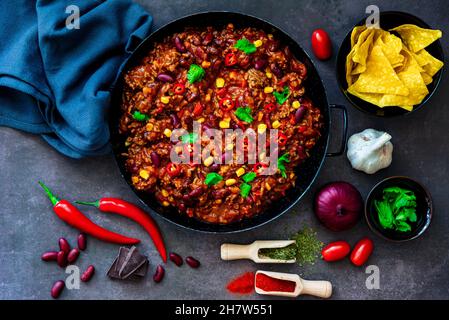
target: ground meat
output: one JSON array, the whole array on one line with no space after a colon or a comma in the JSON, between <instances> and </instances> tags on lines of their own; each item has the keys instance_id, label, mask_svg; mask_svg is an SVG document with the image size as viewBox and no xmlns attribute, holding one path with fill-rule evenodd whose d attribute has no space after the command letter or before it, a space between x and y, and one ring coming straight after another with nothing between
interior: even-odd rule
<instances>
[{"instance_id":1,"label":"ground meat","mask_svg":"<svg viewBox=\"0 0 449 320\"><path fill-rule=\"evenodd\" d=\"M187 28L183 31L168 37L153 47L137 66L127 71L122 103L122 113L120 121L120 133L126 137L127 152L122 155L136 189L154 194L163 206L173 206L182 214L212 223L226 224L256 215L285 195L286 191L294 186L296 178L294 169L307 158L319 138L323 123L320 110L307 97L303 83L307 75L307 70L304 64L297 60L286 46L262 30L253 28L235 29L231 24L221 29L211 28ZM200 122L203 130L220 128L223 120L232 128L251 129L256 131L264 124L269 131L275 125L286 140L285 144L279 145L279 156L288 153L288 162L284 162L285 170L278 170L274 175L258 175L250 184L251 190L248 196L241 196L242 177L241 172L257 171L257 166L247 163L247 156L245 164L206 164L204 157L201 164L172 164L170 154L174 146L169 137L175 128L182 128L191 133L194 120ZM191 83L186 79L190 64L197 64L205 70L205 77L200 81ZM237 41L244 38L257 45L256 52L248 54L234 47ZM235 110L240 107L250 107L253 122L245 122L236 115ZM205 185L205 179L210 172L218 173L224 179L213 185ZM288 88L289 94L286 101L280 105L271 89L280 92ZM298 106L305 109L303 118L297 123L294 116ZM229 111L220 106L224 98L232 100L233 106ZM226 59L230 53L238 61L232 66L227 65ZM172 81L162 81L157 77L162 73L169 75ZM201 140L201 147L206 148L208 140ZM143 118L137 119L134 114L137 110ZM225 155L211 153L221 160ZM271 111L266 108L270 104L275 107ZM186 145L191 152L194 145Z\"/></svg>"}]
</instances>

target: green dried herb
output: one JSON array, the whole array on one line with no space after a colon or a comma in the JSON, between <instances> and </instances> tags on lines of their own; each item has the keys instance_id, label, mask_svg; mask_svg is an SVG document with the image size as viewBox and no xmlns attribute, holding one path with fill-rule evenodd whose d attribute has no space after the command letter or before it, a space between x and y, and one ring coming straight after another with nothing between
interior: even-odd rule
<instances>
[{"instance_id":1,"label":"green dried herb","mask_svg":"<svg viewBox=\"0 0 449 320\"><path fill-rule=\"evenodd\" d=\"M259 254L266 257L273 259L280 260L292 260L296 258L297 254L297 248L296 244L292 244L290 245L285 247L279 248L271 248L263 249L259 250Z\"/></svg>"},{"instance_id":2,"label":"green dried herb","mask_svg":"<svg viewBox=\"0 0 449 320\"><path fill-rule=\"evenodd\" d=\"M306 264L314 264L315 262L320 256L321 251L324 245L321 241L316 238L316 233L313 229L309 227L305 227L293 236L291 240L295 240L297 248L297 253L296 257L298 263L302 266Z\"/></svg>"}]
</instances>

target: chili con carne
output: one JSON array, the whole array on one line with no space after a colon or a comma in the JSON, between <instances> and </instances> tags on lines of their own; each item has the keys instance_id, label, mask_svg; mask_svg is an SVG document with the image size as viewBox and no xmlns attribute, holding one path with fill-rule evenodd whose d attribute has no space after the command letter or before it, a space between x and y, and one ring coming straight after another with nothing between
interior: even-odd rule
<instances>
[{"instance_id":1,"label":"chili con carne","mask_svg":"<svg viewBox=\"0 0 449 320\"><path fill-rule=\"evenodd\" d=\"M130 238L103 228L95 224L83 214L72 204L66 200L61 200L55 196L47 186L44 183L40 182L39 183L46 193L53 205L53 210L60 219L79 230L100 240L112 243L127 245L133 245L139 243L139 239Z\"/></svg>"},{"instance_id":2,"label":"chili con carne","mask_svg":"<svg viewBox=\"0 0 449 320\"><path fill-rule=\"evenodd\" d=\"M135 205L124 200L116 198L107 198L105 197L93 202L86 202L76 201L76 203L86 205L94 206L103 212L114 213L132 220L142 226L152 239L155 246L163 260L165 263L167 260L167 254L162 235L157 224L150 215Z\"/></svg>"}]
</instances>

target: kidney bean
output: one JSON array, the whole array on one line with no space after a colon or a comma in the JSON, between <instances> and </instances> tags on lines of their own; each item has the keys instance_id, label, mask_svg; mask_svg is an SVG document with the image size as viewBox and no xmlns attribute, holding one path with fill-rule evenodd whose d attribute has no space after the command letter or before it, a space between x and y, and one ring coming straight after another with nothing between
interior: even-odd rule
<instances>
[{"instance_id":1,"label":"kidney bean","mask_svg":"<svg viewBox=\"0 0 449 320\"><path fill-rule=\"evenodd\" d=\"M305 114L306 110L306 108L302 106L300 107L299 107L295 113L295 124L297 124L301 122Z\"/></svg>"},{"instance_id":2,"label":"kidney bean","mask_svg":"<svg viewBox=\"0 0 449 320\"><path fill-rule=\"evenodd\" d=\"M173 78L169 75L167 74L161 73L157 75L157 79L163 82L173 82Z\"/></svg>"},{"instance_id":3,"label":"kidney bean","mask_svg":"<svg viewBox=\"0 0 449 320\"><path fill-rule=\"evenodd\" d=\"M165 273L165 269L160 265L158 265L156 269L156 271L153 277L154 282L158 283L162 281L163 278Z\"/></svg>"},{"instance_id":4,"label":"kidney bean","mask_svg":"<svg viewBox=\"0 0 449 320\"><path fill-rule=\"evenodd\" d=\"M188 194L189 196L190 197L195 198L203 194L204 192L202 187L197 187Z\"/></svg>"},{"instance_id":5,"label":"kidney bean","mask_svg":"<svg viewBox=\"0 0 449 320\"><path fill-rule=\"evenodd\" d=\"M188 256L185 260L188 265L192 268L198 268L200 266L200 262L194 258L190 256Z\"/></svg>"},{"instance_id":6,"label":"kidney bean","mask_svg":"<svg viewBox=\"0 0 449 320\"><path fill-rule=\"evenodd\" d=\"M63 268L67 266L67 256L65 252L61 250L61 251L58 252L57 258L57 262L59 267Z\"/></svg>"},{"instance_id":7,"label":"kidney bean","mask_svg":"<svg viewBox=\"0 0 449 320\"><path fill-rule=\"evenodd\" d=\"M175 128L179 127L180 123L179 117L175 114L170 114L170 116L172 124Z\"/></svg>"},{"instance_id":8,"label":"kidney bean","mask_svg":"<svg viewBox=\"0 0 449 320\"><path fill-rule=\"evenodd\" d=\"M281 78L283 74L282 70L274 63L273 62L270 66L270 70L271 68L272 73L276 75L276 77Z\"/></svg>"},{"instance_id":9,"label":"kidney bean","mask_svg":"<svg viewBox=\"0 0 449 320\"><path fill-rule=\"evenodd\" d=\"M183 260L181 256L173 252L172 251L169 255L169 259L179 267L183 264Z\"/></svg>"},{"instance_id":10,"label":"kidney bean","mask_svg":"<svg viewBox=\"0 0 449 320\"><path fill-rule=\"evenodd\" d=\"M150 157L152 162L155 167L159 167L160 165L160 159L159 155L155 152L154 151L150 153Z\"/></svg>"},{"instance_id":11,"label":"kidney bean","mask_svg":"<svg viewBox=\"0 0 449 320\"><path fill-rule=\"evenodd\" d=\"M275 40L271 40L269 43L268 50L272 52L277 51L279 49L279 45L280 45L279 41Z\"/></svg>"},{"instance_id":12,"label":"kidney bean","mask_svg":"<svg viewBox=\"0 0 449 320\"><path fill-rule=\"evenodd\" d=\"M71 250L67 256L67 262L70 264L74 263L77 259L79 257L80 251L76 248L75 248Z\"/></svg>"},{"instance_id":13,"label":"kidney bean","mask_svg":"<svg viewBox=\"0 0 449 320\"><path fill-rule=\"evenodd\" d=\"M225 197L229 192L227 189L219 189L221 190L216 190L212 191L212 195L214 199L221 199Z\"/></svg>"},{"instance_id":14,"label":"kidney bean","mask_svg":"<svg viewBox=\"0 0 449 320\"><path fill-rule=\"evenodd\" d=\"M60 250L64 251L67 255L68 253L69 252L71 248L68 242L65 238L61 237L59 240L59 246Z\"/></svg>"},{"instance_id":15,"label":"kidney bean","mask_svg":"<svg viewBox=\"0 0 449 320\"><path fill-rule=\"evenodd\" d=\"M220 165L215 163L214 164L210 166L209 170L212 172L216 172L219 171L220 167Z\"/></svg>"},{"instance_id":16,"label":"kidney bean","mask_svg":"<svg viewBox=\"0 0 449 320\"><path fill-rule=\"evenodd\" d=\"M95 272L95 267L93 265L89 265L86 270L85 270L81 276L81 281L86 282L90 281L90 280L93 276Z\"/></svg>"},{"instance_id":17,"label":"kidney bean","mask_svg":"<svg viewBox=\"0 0 449 320\"><path fill-rule=\"evenodd\" d=\"M60 280L57 280L53 285L51 289L51 296L55 299L57 299L61 294L65 286L65 285L64 281Z\"/></svg>"},{"instance_id":18,"label":"kidney bean","mask_svg":"<svg viewBox=\"0 0 449 320\"><path fill-rule=\"evenodd\" d=\"M185 46L183 44L179 37L176 37L175 40L175 45L178 51L182 53L186 52Z\"/></svg>"},{"instance_id":19,"label":"kidney bean","mask_svg":"<svg viewBox=\"0 0 449 320\"><path fill-rule=\"evenodd\" d=\"M84 233L80 233L78 236L77 242L78 244L78 249L84 251L87 247L87 238L85 234Z\"/></svg>"},{"instance_id":20,"label":"kidney bean","mask_svg":"<svg viewBox=\"0 0 449 320\"><path fill-rule=\"evenodd\" d=\"M42 260L47 262L50 261L57 261L58 252L54 251L50 251L42 254L41 258Z\"/></svg>"},{"instance_id":21,"label":"kidney bean","mask_svg":"<svg viewBox=\"0 0 449 320\"><path fill-rule=\"evenodd\" d=\"M262 58L258 59L257 59L255 63L255 69L259 70L263 70L266 66L268 63L268 61L266 59Z\"/></svg>"}]
</instances>

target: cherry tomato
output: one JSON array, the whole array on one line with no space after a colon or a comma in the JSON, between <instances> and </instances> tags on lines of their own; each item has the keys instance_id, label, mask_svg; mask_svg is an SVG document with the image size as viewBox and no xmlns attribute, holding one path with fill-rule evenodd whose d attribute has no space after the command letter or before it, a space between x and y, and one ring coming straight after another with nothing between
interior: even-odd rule
<instances>
[{"instance_id":1,"label":"cherry tomato","mask_svg":"<svg viewBox=\"0 0 449 320\"><path fill-rule=\"evenodd\" d=\"M225 97L219 101L219 105L221 109L225 111L229 111L233 109L235 105L235 103L231 98L227 97Z\"/></svg>"},{"instance_id":2,"label":"cherry tomato","mask_svg":"<svg viewBox=\"0 0 449 320\"><path fill-rule=\"evenodd\" d=\"M178 164L170 162L167 166L166 169L167 173L172 177L174 177L178 176L181 170L180 166Z\"/></svg>"},{"instance_id":3,"label":"cherry tomato","mask_svg":"<svg viewBox=\"0 0 449 320\"><path fill-rule=\"evenodd\" d=\"M329 262L341 260L349 254L351 249L349 244L345 241L338 241L330 243L323 248L321 253L322 255L323 260Z\"/></svg>"},{"instance_id":4,"label":"cherry tomato","mask_svg":"<svg viewBox=\"0 0 449 320\"><path fill-rule=\"evenodd\" d=\"M276 109L276 105L274 103L270 103L266 105L265 104L264 109L265 111L270 112L274 111Z\"/></svg>"},{"instance_id":5,"label":"cherry tomato","mask_svg":"<svg viewBox=\"0 0 449 320\"><path fill-rule=\"evenodd\" d=\"M374 248L372 240L368 238L363 238L357 243L352 251L350 258L351 262L355 265L357 266L361 266L366 263L366 262L372 253Z\"/></svg>"},{"instance_id":6,"label":"cherry tomato","mask_svg":"<svg viewBox=\"0 0 449 320\"><path fill-rule=\"evenodd\" d=\"M179 83L174 85L173 90L174 94L178 95L182 95L185 91L185 85L181 83Z\"/></svg>"},{"instance_id":7,"label":"cherry tomato","mask_svg":"<svg viewBox=\"0 0 449 320\"><path fill-rule=\"evenodd\" d=\"M311 42L312 44L312 49L316 57L321 60L325 60L329 59L332 55L332 43L328 34L325 30L321 29L316 29L312 34Z\"/></svg>"},{"instance_id":8,"label":"cherry tomato","mask_svg":"<svg viewBox=\"0 0 449 320\"><path fill-rule=\"evenodd\" d=\"M233 53L228 53L225 57L225 65L227 66L231 66L236 65L238 61L237 56Z\"/></svg>"}]
</instances>

